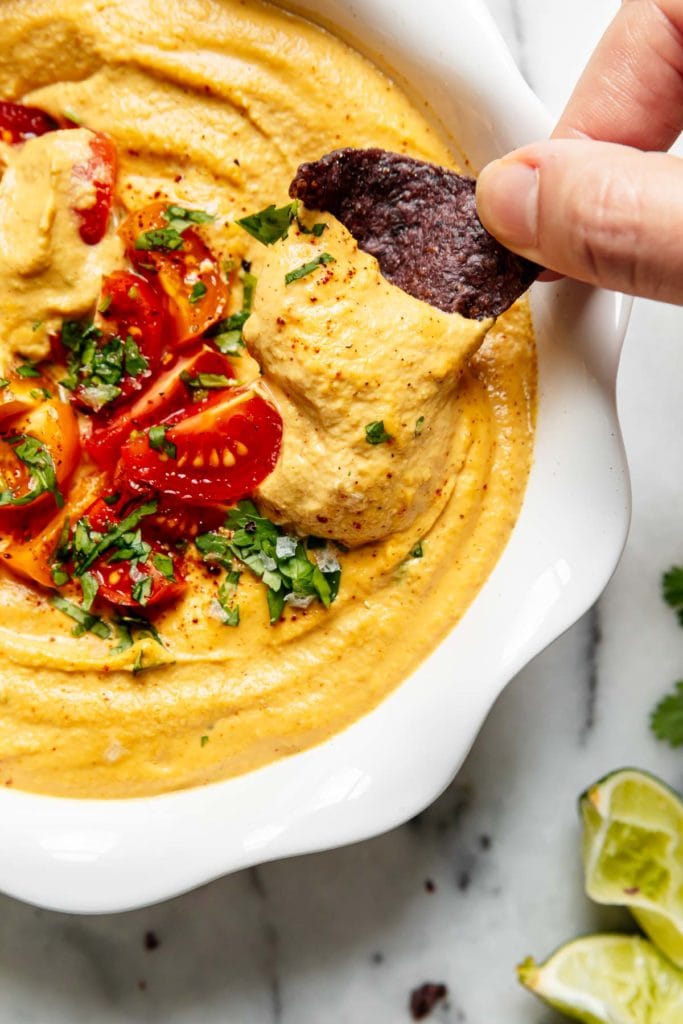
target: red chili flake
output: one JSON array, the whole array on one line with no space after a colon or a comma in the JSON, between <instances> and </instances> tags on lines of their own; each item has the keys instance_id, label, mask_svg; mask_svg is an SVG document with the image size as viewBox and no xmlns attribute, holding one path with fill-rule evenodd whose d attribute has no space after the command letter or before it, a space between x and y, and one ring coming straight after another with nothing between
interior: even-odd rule
<instances>
[{"instance_id":1,"label":"red chili flake","mask_svg":"<svg viewBox=\"0 0 683 1024\"><path fill-rule=\"evenodd\" d=\"M442 983L427 982L412 991L410 998L410 1009L413 1020L421 1020L429 1016L438 1002L446 998L448 993L447 986Z\"/></svg>"}]
</instances>

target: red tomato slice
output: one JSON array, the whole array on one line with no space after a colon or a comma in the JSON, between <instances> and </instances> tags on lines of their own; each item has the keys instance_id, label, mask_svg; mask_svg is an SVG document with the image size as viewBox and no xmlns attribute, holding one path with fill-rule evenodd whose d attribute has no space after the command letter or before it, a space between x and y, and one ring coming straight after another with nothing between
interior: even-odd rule
<instances>
[{"instance_id":1,"label":"red tomato slice","mask_svg":"<svg viewBox=\"0 0 683 1024\"><path fill-rule=\"evenodd\" d=\"M114 328L114 333L125 340L127 336L131 336L150 365L150 371L159 364L164 348L164 340L170 329L167 320L164 297L141 276L125 271L115 271L103 280L100 301L98 305L102 319Z\"/></svg>"},{"instance_id":2,"label":"red tomato slice","mask_svg":"<svg viewBox=\"0 0 683 1024\"><path fill-rule=\"evenodd\" d=\"M177 249L137 249L136 242L148 232L168 229L170 221L163 215L170 204L163 202L156 202L128 216L118 230L125 243L127 256L140 272L157 281L170 300L179 345L196 340L224 316L228 299L228 287L221 275L218 262L196 231L190 227L182 232L182 246Z\"/></svg>"},{"instance_id":3,"label":"red tomato slice","mask_svg":"<svg viewBox=\"0 0 683 1024\"><path fill-rule=\"evenodd\" d=\"M80 444L78 424L71 406L56 397L46 398L39 397L33 400L33 408L3 422L3 435L0 441L0 470L1 490L10 492L16 502L20 502L36 489L36 479L31 469L16 455L17 442L11 440L19 435L37 440L51 458L60 492L75 468L80 452ZM47 490L25 505L0 505L3 523L6 517L25 520L27 514L32 515L35 509L55 500L54 495ZM49 392L50 382L42 378L30 378L34 388L38 393L42 388Z\"/></svg>"},{"instance_id":4,"label":"red tomato slice","mask_svg":"<svg viewBox=\"0 0 683 1024\"><path fill-rule=\"evenodd\" d=\"M0 141L8 143L19 143L55 130L59 127L57 121L44 111L38 108L6 101L0 101Z\"/></svg>"},{"instance_id":5,"label":"red tomato slice","mask_svg":"<svg viewBox=\"0 0 683 1024\"><path fill-rule=\"evenodd\" d=\"M122 444L132 431L160 421L172 412L189 405L192 399L192 390L183 380L186 374L191 380L201 373L214 374L234 379L234 372L230 361L205 344L196 352L176 360L172 367L156 379L133 404L93 432L85 441L85 448L96 463L105 468L113 468L120 456Z\"/></svg>"},{"instance_id":6,"label":"red tomato slice","mask_svg":"<svg viewBox=\"0 0 683 1024\"><path fill-rule=\"evenodd\" d=\"M53 511L47 520L44 516L36 517L32 514L27 525L25 512L21 526L13 540L10 549L2 554L2 564L16 574L47 587L54 587L51 571L54 556L66 518L72 523L79 519L93 502L94 496L105 488L105 477L98 472L80 478L74 485L64 508L55 516Z\"/></svg>"},{"instance_id":7,"label":"red tomato slice","mask_svg":"<svg viewBox=\"0 0 683 1024\"><path fill-rule=\"evenodd\" d=\"M112 139L103 133L95 133L89 143L91 155L86 163L74 165L72 173L74 178L92 189L93 203L85 208L78 207L74 211L80 222L79 231L82 240L89 245L94 245L100 242L106 233L112 208L117 165L116 147Z\"/></svg>"},{"instance_id":8,"label":"red tomato slice","mask_svg":"<svg viewBox=\"0 0 683 1024\"><path fill-rule=\"evenodd\" d=\"M175 446L176 454L172 458L166 451L150 448L148 431L133 434L123 447L118 476L134 492L153 490L180 500L196 504L231 503L249 494L274 469L279 453L282 434L282 420L277 409L252 389L242 388L201 403L194 409L185 410L168 418L165 441Z\"/></svg>"},{"instance_id":9,"label":"red tomato slice","mask_svg":"<svg viewBox=\"0 0 683 1024\"><path fill-rule=\"evenodd\" d=\"M110 562L112 552L105 554L95 562L89 570L98 582L98 596L115 605L136 608L160 605L178 598L186 588L181 557L176 553L172 553L157 541L148 539L143 519L142 532L152 549L148 559L144 564L133 565L129 560ZM98 499L85 514L92 528L104 534L112 526L117 525L131 509L122 501L111 507L102 499ZM136 582L141 587L136 592Z\"/></svg>"}]
</instances>

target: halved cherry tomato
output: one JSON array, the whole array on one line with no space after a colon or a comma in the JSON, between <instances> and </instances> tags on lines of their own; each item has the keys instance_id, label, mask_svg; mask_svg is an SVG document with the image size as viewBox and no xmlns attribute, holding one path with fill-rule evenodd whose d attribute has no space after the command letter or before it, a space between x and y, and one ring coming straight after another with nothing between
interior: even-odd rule
<instances>
[{"instance_id":1,"label":"halved cherry tomato","mask_svg":"<svg viewBox=\"0 0 683 1024\"><path fill-rule=\"evenodd\" d=\"M201 373L213 374L226 377L230 380L234 378L233 368L229 360L205 344L193 354L178 358L170 369L160 375L137 399L134 403L97 429L85 440L85 448L96 463L105 468L113 468L121 454L121 446L133 429L138 430L155 422L159 422L172 412L189 405L193 397L192 391L183 378L191 380Z\"/></svg>"},{"instance_id":2,"label":"halved cherry tomato","mask_svg":"<svg viewBox=\"0 0 683 1024\"><path fill-rule=\"evenodd\" d=\"M95 496L103 491L106 485L106 479L103 474L95 473L80 478L74 485L65 505L55 516L54 509L48 512L48 519L44 514L36 516L32 511L29 520L25 514L13 538L11 547L0 556L3 565L14 573L46 587L55 587L51 571L56 549L60 540L66 518L73 525L92 504Z\"/></svg>"},{"instance_id":3,"label":"halved cherry tomato","mask_svg":"<svg viewBox=\"0 0 683 1024\"><path fill-rule=\"evenodd\" d=\"M15 438L27 438L36 440L51 460L60 494L78 462L80 448L78 424L72 407L55 396L41 397L43 389L49 394L50 383L42 378L30 378L38 394L33 407L17 416L4 420L0 444L0 476L2 491L12 495L12 503L0 506L4 523L6 517L16 520L18 515L25 518L29 507L31 516L36 508L55 500L55 495L46 490L40 492L39 467L36 471L15 453L21 442ZM38 491L34 500L28 502L24 500L34 491Z\"/></svg>"},{"instance_id":4,"label":"halved cherry tomato","mask_svg":"<svg viewBox=\"0 0 683 1024\"><path fill-rule=\"evenodd\" d=\"M152 490L195 504L216 504L233 502L249 494L274 469L279 453L282 434L282 420L277 409L253 389L246 387L201 402L197 406L167 417L165 441L175 447L175 458L163 449L153 449L149 444L149 430L131 435L123 448L117 478L134 493Z\"/></svg>"},{"instance_id":5,"label":"halved cherry tomato","mask_svg":"<svg viewBox=\"0 0 683 1024\"><path fill-rule=\"evenodd\" d=\"M149 557L144 563L132 564L130 560L111 561L114 551L105 554L95 561L89 570L98 582L98 596L115 605L130 607L147 607L169 602L182 594L186 586L180 556L153 539L149 540L142 522L141 531L151 547ZM86 511L85 516L93 529L104 534L111 527L117 525L133 506L122 501L111 507L103 499L99 499Z\"/></svg>"},{"instance_id":6,"label":"halved cherry tomato","mask_svg":"<svg viewBox=\"0 0 683 1024\"><path fill-rule=\"evenodd\" d=\"M102 319L114 329L113 333L125 340L127 336L131 336L150 365L150 371L159 364L164 347L164 338L170 328L166 321L165 297L145 279L137 274L122 270L113 272L104 279L98 306Z\"/></svg>"},{"instance_id":7,"label":"halved cherry tomato","mask_svg":"<svg viewBox=\"0 0 683 1024\"><path fill-rule=\"evenodd\" d=\"M162 495L159 499L158 511L147 520L149 530L156 534L171 541L177 541L183 539L194 539L198 534L219 529L225 522L229 505L219 505L193 506Z\"/></svg>"},{"instance_id":8,"label":"halved cherry tomato","mask_svg":"<svg viewBox=\"0 0 683 1024\"><path fill-rule=\"evenodd\" d=\"M221 276L219 264L199 235L192 227L182 231L182 246L177 248L138 249L135 243L148 232L169 229L169 220L164 215L170 204L163 202L156 202L129 215L119 228L119 232L126 246L126 254L140 272L157 281L169 298L179 345L196 340L224 315L228 299L228 286Z\"/></svg>"},{"instance_id":9,"label":"halved cherry tomato","mask_svg":"<svg viewBox=\"0 0 683 1024\"><path fill-rule=\"evenodd\" d=\"M88 191L92 193L92 202L84 206L80 205L73 210L80 222L79 231L82 240L89 245L94 245L100 242L106 233L112 207L117 164L117 156L115 144L109 136L102 133L94 133L89 143L91 155L87 162L73 166L72 175L77 183L85 185Z\"/></svg>"},{"instance_id":10,"label":"halved cherry tomato","mask_svg":"<svg viewBox=\"0 0 683 1024\"><path fill-rule=\"evenodd\" d=\"M38 108L7 101L0 101L0 141L13 144L22 142L55 130L59 127L57 121L44 111Z\"/></svg>"}]
</instances>

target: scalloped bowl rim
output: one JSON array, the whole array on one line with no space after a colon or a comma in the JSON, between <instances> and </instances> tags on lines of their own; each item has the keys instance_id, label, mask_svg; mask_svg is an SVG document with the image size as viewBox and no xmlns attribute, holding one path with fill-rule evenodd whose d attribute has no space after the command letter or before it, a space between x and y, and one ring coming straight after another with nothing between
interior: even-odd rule
<instances>
[{"instance_id":1,"label":"scalloped bowl rim","mask_svg":"<svg viewBox=\"0 0 683 1024\"><path fill-rule=\"evenodd\" d=\"M631 303L621 297L567 282L532 289L539 354L539 406L534 460L522 512L497 566L463 618L423 663L371 713L325 743L237 778L158 796L119 800L73 800L1 789L0 802L4 836L0 854L0 891L46 908L83 913L122 911L171 897L231 871L286 856L330 848L370 837L404 822L434 800L456 774L494 700L516 672L591 606L612 574L625 542L630 514L629 481L615 406L615 378ZM481 0L459 0L457 13L449 0L422 0L421 5L396 4L394 0L304 0L288 7L334 29L418 96L427 97L433 113L461 141L473 168L525 141L548 134L549 117L524 82Z\"/></svg>"}]
</instances>

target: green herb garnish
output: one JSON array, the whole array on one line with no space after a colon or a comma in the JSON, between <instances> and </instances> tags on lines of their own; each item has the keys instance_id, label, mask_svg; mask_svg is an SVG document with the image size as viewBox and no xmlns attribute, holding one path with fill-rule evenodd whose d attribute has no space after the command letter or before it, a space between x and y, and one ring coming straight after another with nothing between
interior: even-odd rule
<instances>
[{"instance_id":1,"label":"green herb garnish","mask_svg":"<svg viewBox=\"0 0 683 1024\"><path fill-rule=\"evenodd\" d=\"M151 595L152 587L152 578L148 575L143 574L133 582L132 591L133 600L142 606L147 604Z\"/></svg>"},{"instance_id":2,"label":"green herb garnish","mask_svg":"<svg viewBox=\"0 0 683 1024\"><path fill-rule=\"evenodd\" d=\"M673 566L662 576L662 594L666 603L676 611L681 625L683 626L683 566Z\"/></svg>"},{"instance_id":3,"label":"green herb garnish","mask_svg":"<svg viewBox=\"0 0 683 1024\"><path fill-rule=\"evenodd\" d=\"M656 706L651 715L650 722L651 728L658 738L667 742L673 747L683 746L683 680L679 680L675 685L674 692L668 695Z\"/></svg>"},{"instance_id":4,"label":"green herb garnish","mask_svg":"<svg viewBox=\"0 0 683 1024\"><path fill-rule=\"evenodd\" d=\"M138 236L135 242L135 249L145 251L174 251L182 248L184 243L181 233L174 227L164 228L152 229Z\"/></svg>"},{"instance_id":5,"label":"green herb garnish","mask_svg":"<svg viewBox=\"0 0 683 1024\"><path fill-rule=\"evenodd\" d=\"M365 438L368 444L374 445L391 442L393 438L385 429L383 420L381 420L368 423L365 427Z\"/></svg>"},{"instance_id":6,"label":"green herb garnish","mask_svg":"<svg viewBox=\"0 0 683 1024\"><path fill-rule=\"evenodd\" d=\"M202 735L200 738L200 746L203 747L209 742L209 736L207 735Z\"/></svg>"},{"instance_id":7,"label":"green herb garnish","mask_svg":"<svg viewBox=\"0 0 683 1024\"><path fill-rule=\"evenodd\" d=\"M299 202L295 201L277 209L273 204L262 211L237 220L236 223L261 243L265 245L270 245L287 237L290 227L296 216Z\"/></svg>"},{"instance_id":8,"label":"green herb garnish","mask_svg":"<svg viewBox=\"0 0 683 1024\"><path fill-rule=\"evenodd\" d=\"M188 388L193 389L209 390L220 389L233 386L234 382L224 374L206 373L200 372L192 376L188 371L182 371L179 377Z\"/></svg>"},{"instance_id":9,"label":"green herb garnish","mask_svg":"<svg viewBox=\"0 0 683 1024\"><path fill-rule=\"evenodd\" d=\"M415 439L421 435L424 425L425 421L425 416L420 416L416 421L414 431Z\"/></svg>"},{"instance_id":10,"label":"green herb garnish","mask_svg":"<svg viewBox=\"0 0 683 1024\"><path fill-rule=\"evenodd\" d=\"M320 238L328 226L327 222L317 222L310 229L303 224L297 216L296 220L299 231L303 234L308 234Z\"/></svg>"},{"instance_id":11,"label":"green herb garnish","mask_svg":"<svg viewBox=\"0 0 683 1024\"><path fill-rule=\"evenodd\" d=\"M30 362L26 362L16 368L16 372L20 377L27 378L36 378L41 376L40 372L34 364Z\"/></svg>"},{"instance_id":12,"label":"green herb garnish","mask_svg":"<svg viewBox=\"0 0 683 1024\"><path fill-rule=\"evenodd\" d=\"M176 582L176 578L174 572L174 566L172 558L168 554L161 552L153 554L152 563L157 570L168 580L172 582Z\"/></svg>"},{"instance_id":13,"label":"green herb garnish","mask_svg":"<svg viewBox=\"0 0 683 1024\"><path fill-rule=\"evenodd\" d=\"M189 297L189 301L191 304L195 304L201 300L207 293L207 286L201 281L197 281L193 286Z\"/></svg>"},{"instance_id":14,"label":"green herb garnish","mask_svg":"<svg viewBox=\"0 0 683 1024\"><path fill-rule=\"evenodd\" d=\"M195 543L205 561L223 564L230 572L233 557L248 568L265 586L271 625L280 620L286 603L298 607L305 607L316 599L328 608L338 594L341 570L335 555L325 549L312 561L301 538L288 535L278 526L259 514L253 502L244 500L228 512L224 532L215 531L197 537ZM231 581L229 576L225 586Z\"/></svg>"},{"instance_id":15,"label":"green herb garnish","mask_svg":"<svg viewBox=\"0 0 683 1024\"><path fill-rule=\"evenodd\" d=\"M105 314L109 309L111 305L114 297L110 294L108 294L103 297L98 306L98 310L101 314Z\"/></svg>"},{"instance_id":16,"label":"green herb garnish","mask_svg":"<svg viewBox=\"0 0 683 1024\"><path fill-rule=\"evenodd\" d=\"M326 252L324 252L311 261L285 274L285 284L288 285L310 274L320 266L337 261L332 255Z\"/></svg>"},{"instance_id":17,"label":"green herb garnish","mask_svg":"<svg viewBox=\"0 0 683 1024\"><path fill-rule=\"evenodd\" d=\"M411 549L409 553L410 558L417 559L421 559L423 556L423 545L422 541L418 541Z\"/></svg>"},{"instance_id":18,"label":"green herb garnish","mask_svg":"<svg viewBox=\"0 0 683 1024\"><path fill-rule=\"evenodd\" d=\"M138 377L145 373L149 367L148 360L142 354L138 346L133 337L129 335L124 344L123 361L123 365L126 375L133 377Z\"/></svg>"},{"instance_id":19,"label":"green herb garnish","mask_svg":"<svg viewBox=\"0 0 683 1024\"><path fill-rule=\"evenodd\" d=\"M29 470L29 488L26 494L17 498L10 489L0 491L0 507L21 507L31 503L44 493L51 493L58 508L63 507L64 501L58 487L54 460L45 445L36 438L26 434L18 434L3 439L10 446L15 455ZM0 484L5 482L0 476Z\"/></svg>"},{"instance_id":20,"label":"green herb garnish","mask_svg":"<svg viewBox=\"0 0 683 1024\"><path fill-rule=\"evenodd\" d=\"M166 438L166 433L168 428L164 425L157 425L149 428L148 435L148 440L150 448L161 451L166 454L169 458L176 459L177 455L177 446Z\"/></svg>"},{"instance_id":21,"label":"green herb garnish","mask_svg":"<svg viewBox=\"0 0 683 1024\"><path fill-rule=\"evenodd\" d=\"M171 204L167 208L163 213L164 218L168 221L169 229L176 231L178 234L182 234L187 228L193 225L215 222L215 216L203 210L183 208L177 205Z\"/></svg>"},{"instance_id":22,"label":"green herb garnish","mask_svg":"<svg viewBox=\"0 0 683 1024\"><path fill-rule=\"evenodd\" d=\"M50 604L55 608L75 621L77 625L73 629L74 635L80 635L84 632L90 632L102 639L108 639L111 635L112 631L110 626L98 616L94 615L82 607L64 598L60 595L53 595L50 599Z\"/></svg>"}]
</instances>

